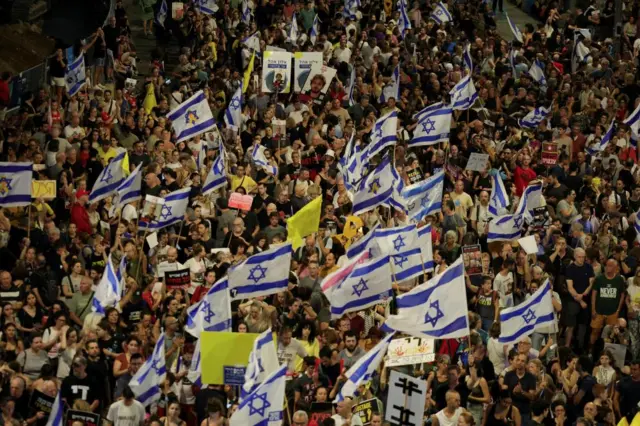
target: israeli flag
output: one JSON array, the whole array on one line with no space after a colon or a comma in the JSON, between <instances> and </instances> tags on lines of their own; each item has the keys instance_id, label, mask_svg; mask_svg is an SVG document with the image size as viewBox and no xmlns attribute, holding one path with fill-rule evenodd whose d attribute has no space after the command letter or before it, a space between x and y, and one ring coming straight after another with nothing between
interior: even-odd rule
<instances>
[{"instance_id":1,"label":"israeli flag","mask_svg":"<svg viewBox=\"0 0 640 426\"><path fill-rule=\"evenodd\" d=\"M280 365L277 355L276 349L276 345L273 339L273 333L270 328L259 335L254 341L252 350L249 356L249 361L245 372L244 383L241 388L240 400L244 399L249 394L255 390L269 376L279 369Z\"/></svg>"},{"instance_id":2,"label":"israeli flag","mask_svg":"<svg viewBox=\"0 0 640 426\"><path fill-rule=\"evenodd\" d=\"M202 387L202 379L201 375L202 367L201 341L202 340L197 338L192 359L188 369L187 375L187 379L195 386Z\"/></svg>"},{"instance_id":3,"label":"israeli flag","mask_svg":"<svg viewBox=\"0 0 640 426\"><path fill-rule=\"evenodd\" d=\"M450 135L452 112L452 108L447 106L424 113L420 113L420 118L413 133L413 137L408 144L409 147L424 146L432 145L449 140Z\"/></svg>"},{"instance_id":4,"label":"israeli flag","mask_svg":"<svg viewBox=\"0 0 640 426\"><path fill-rule=\"evenodd\" d=\"M319 35L319 19L317 13L314 18L314 19L310 33L310 39L312 44L316 43L317 36Z\"/></svg>"},{"instance_id":5,"label":"israeli flag","mask_svg":"<svg viewBox=\"0 0 640 426\"><path fill-rule=\"evenodd\" d=\"M132 378L129 385L137 400L142 403L145 407L160 399L161 395L161 391L159 386L163 383L166 377L165 350L164 346L165 342L165 335L162 333L155 346L151 357L147 359L143 365Z\"/></svg>"},{"instance_id":6,"label":"israeli flag","mask_svg":"<svg viewBox=\"0 0 640 426\"><path fill-rule=\"evenodd\" d=\"M172 122L172 126L176 134L176 143L189 139L206 132L215 127L215 120L203 91L200 90L168 114L167 118Z\"/></svg>"},{"instance_id":7,"label":"israeli flag","mask_svg":"<svg viewBox=\"0 0 640 426\"><path fill-rule=\"evenodd\" d=\"M529 75L537 82L542 86L546 86L547 82L544 73L544 65L540 61L536 59L532 64L529 70Z\"/></svg>"},{"instance_id":8,"label":"israeli flag","mask_svg":"<svg viewBox=\"0 0 640 426\"><path fill-rule=\"evenodd\" d=\"M524 224L524 218L522 214L509 214L494 218L489 224L489 230L487 236L487 242L502 241L511 241L521 237L522 227Z\"/></svg>"},{"instance_id":9,"label":"israeli flag","mask_svg":"<svg viewBox=\"0 0 640 426\"><path fill-rule=\"evenodd\" d=\"M128 177L122 181L121 185L116 190L116 195L113 201L116 209L120 209L129 203L142 199L141 184L142 186L142 172L141 174L142 163L140 163Z\"/></svg>"},{"instance_id":10,"label":"israeli flag","mask_svg":"<svg viewBox=\"0 0 640 426\"><path fill-rule=\"evenodd\" d=\"M68 96L71 97L78 93L82 87L86 84L86 75L85 68L84 55L81 53L75 60L68 65L65 71L65 83L67 91Z\"/></svg>"},{"instance_id":11,"label":"israeli flag","mask_svg":"<svg viewBox=\"0 0 640 426\"><path fill-rule=\"evenodd\" d=\"M381 162L372 173L371 173L361 182L360 186L354 196L353 203L353 215L358 215L371 210L380 205L386 203L391 196L393 191L393 187L400 178L395 169L388 156L385 156Z\"/></svg>"},{"instance_id":12,"label":"israeli flag","mask_svg":"<svg viewBox=\"0 0 640 426\"><path fill-rule=\"evenodd\" d=\"M387 352L388 345L396 333L389 333L373 348L358 360L345 374L346 380L333 402L337 403L349 397L353 397L359 386L368 382L373 377Z\"/></svg>"},{"instance_id":13,"label":"israeli flag","mask_svg":"<svg viewBox=\"0 0 640 426\"><path fill-rule=\"evenodd\" d=\"M105 269L102 276L101 280L97 286L92 301L92 310L97 313L105 315L106 308L115 306L121 300L122 288L121 276L119 277L113 265L111 254L110 254L107 260Z\"/></svg>"},{"instance_id":14,"label":"israeli flag","mask_svg":"<svg viewBox=\"0 0 640 426\"><path fill-rule=\"evenodd\" d=\"M340 318L346 313L359 311L380 303L393 296L393 291L391 287L391 272L389 260L389 256L382 256L366 262L355 267L349 276L331 291L330 307L332 318Z\"/></svg>"},{"instance_id":15,"label":"israeli flag","mask_svg":"<svg viewBox=\"0 0 640 426\"><path fill-rule=\"evenodd\" d=\"M276 166L274 166L268 161L264 152L267 148L257 143L253 148L252 155L253 162L258 166L262 167L266 172L270 173L275 176L278 174L278 170Z\"/></svg>"},{"instance_id":16,"label":"israeli flag","mask_svg":"<svg viewBox=\"0 0 640 426\"><path fill-rule=\"evenodd\" d=\"M56 396L51 408L52 409L49 415L48 422L47 420L46 426L64 426L64 408L63 401L61 397L61 391L59 391Z\"/></svg>"},{"instance_id":17,"label":"israeli flag","mask_svg":"<svg viewBox=\"0 0 640 426\"><path fill-rule=\"evenodd\" d=\"M372 257L368 251L366 251L361 253L352 259L348 260L342 267L326 276L321 283L321 290L330 301L333 290L349 276L357 265L364 263L368 259Z\"/></svg>"},{"instance_id":18,"label":"israeli flag","mask_svg":"<svg viewBox=\"0 0 640 426\"><path fill-rule=\"evenodd\" d=\"M418 241L418 245L421 250L422 261L426 272L431 272L434 270L434 266L432 242L432 226L433 225L429 224L417 229Z\"/></svg>"},{"instance_id":19,"label":"israeli flag","mask_svg":"<svg viewBox=\"0 0 640 426\"><path fill-rule=\"evenodd\" d=\"M513 77L516 79L520 76L516 67L516 62L517 54L516 50L512 49L510 49L508 56L510 65L512 69Z\"/></svg>"},{"instance_id":20,"label":"israeli flag","mask_svg":"<svg viewBox=\"0 0 640 426\"><path fill-rule=\"evenodd\" d=\"M440 1L436 6L433 12L430 17L437 23L440 24L453 21L453 17L449 12L445 4Z\"/></svg>"},{"instance_id":21,"label":"israeli flag","mask_svg":"<svg viewBox=\"0 0 640 426\"><path fill-rule=\"evenodd\" d=\"M123 151L113 158L105 168L101 172L93 186L89 198L89 203L95 203L107 197L116 192L125 179L125 173L123 165L125 161L126 151Z\"/></svg>"},{"instance_id":22,"label":"israeli flag","mask_svg":"<svg viewBox=\"0 0 640 426\"><path fill-rule=\"evenodd\" d=\"M535 108L531 111L524 117L518 120L519 127L530 128L536 129L543 120L547 117L550 112L550 108L546 108L541 106Z\"/></svg>"},{"instance_id":23,"label":"israeli flag","mask_svg":"<svg viewBox=\"0 0 640 426\"><path fill-rule=\"evenodd\" d=\"M156 231L183 221L188 207L189 197L191 191L191 187L187 187L173 192L164 197L165 202L162 207L159 217L150 222L140 222L140 229L147 229L150 231Z\"/></svg>"},{"instance_id":24,"label":"israeli flag","mask_svg":"<svg viewBox=\"0 0 640 426\"><path fill-rule=\"evenodd\" d=\"M632 140L635 133L637 139L638 134L640 133L640 104L638 104L634 111L622 122L630 127L631 127L632 133Z\"/></svg>"},{"instance_id":25,"label":"israeli flag","mask_svg":"<svg viewBox=\"0 0 640 426\"><path fill-rule=\"evenodd\" d=\"M256 52L260 52L261 50L260 43L260 39L258 35L260 33L256 32L252 34L243 39L242 43L248 47Z\"/></svg>"},{"instance_id":26,"label":"israeli flag","mask_svg":"<svg viewBox=\"0 0 640 426\"><path fill-rule=\"evenodd\" d=\"M369 231L369 232L356 241L351 244L346 253L348 258L350 259L354 258L364 252L369 252L367 253L374 254L369 250L379 250L375 236L375 232L380 227L379 223L375 224Z\"/></svg>"},{"instance_id":27,"label":"israeli flag","mask_svg":"<svg viewBox=\"0 0 640 426\"><path fill-rule=\"evenodd\" d=\"M351 73L350 77L348 90L349 96L349 105L351 106L355 105L354 95L354 91L356 84L356 69L355 64L351 64Z\"/></svg>"},{"instance_id":28,"label":"israeli flag","mask_svg":"<svg viewBox=\"0 0 640 426\"><path fill-rule=\"evenodd\" d=\"M503 309L500 313L501 333L498 340L502 344L512 344L517 342L523 337L530 335L536 330L549 325L553 325L556 321L552 300L552 291L548 278L543 285L525 301L517 306Z\"/></svg>"},{"instance_id":29,"label":"israeli flag","mask_svg":"<svg viewBox=\"0 0 640 426\"><path fill-rule=\"evenodd\" d=\"M403 212L408 215L408 209L406 205L405 206L405 201L401 194L402 189L405 187L404 183L401 179L396 185L394 185L392 194L387 203L388 208L389 207Z\"/></svg>"},{"instance_id":30,"label":"israeli flag","mask_svg":"<svg viewBox=\"0 0 640 426\"><path fill-rule=\"evenodd\" d=\"M364 160L362 157L363 151L361 152L359 146L355 146L353 152L349 157L348 164L342 168L343 177L343 181L346 187L350 191L356 191L363 177L365 170ZM352 133L352 140L356 136Z\"/></svg>"},{"instance_id":31,"label":"israeli flag","mask_svg":"<svg viewBox=\"0 0 640 426\"><path fill-rule=\"evenodd\" d=\"M290 27L289 38L292 44L295 45L297 44L297 40L299 36L299 30L297 20L297 16L295 12L292 17L292 21Z\"/></svg>"},{"instance_id":32,"label":"israeli flag","mask_svg":"<svg viewBox=\"0 0 640 426\"><path fill-rule=\"evenodd\" d=\"M422 252L418 242L418 238L417 229L415 224L390 228L380 229L376 231L375 237L382 253L389 255L391 266L391 272L396 282L403 282L414 278L423 274L423 269Z\"/></svg>"},{"instance_id":33,"label":"israeli flag","mask_svg":"<svg viewBox=\"0 0 640 426\"><path fill-rule=\"evenodd\" d=\"M409 19L406 7L406 0L398 0L399 11L398 28L400 32L402 37L404 38L407 31L412 28L410 19Z\"/></svg>"},{"instance_id":34,"label":"israeli flag","mask_svg":"<svg viewBox=\"0 0 640 426\"><path fill-rule=\"evenodd\" d=\"M398 100L400 96L400 64L398 64L394 70L391 77L391 81L384 87L378 100L380 104L384 104L391 98Z\"/></svg>"},{"instance_id":35,"label":"israeli flag","mask_svg":"<svg viewBox=\"0 0 640 426\"><path fill-rule=\"evenodd\" d=\"M522 33L517 26L510 18L506 12L505 11L505 15L510 28L514 36L514 37L518 42L523 43L524 38Z\"/></svg>"},{"instance_id":36,"label":"israeli flag","mask_svg":"<svg viewBox=\"0 0 640 426\"><path fill-rule=\"evenodd\" d=\"M612 121L607 131L598 144L586 148L587 153L591 155L595 155L599 152L603 152L611 141L615 131L615 120Z\"/></svg>"},{"instance_id":37,"label":"israeli flag","mask_svg":"<svg viewBox=\"0 0 640 426\"><path fill-rule=\"evenodd\" d=\"M427 282L396 298L398 314L390 316L381 327L381 331L397 331L418 337L427 337L437 339L457 338L468 336L469 332L466 292L463 261L461 256L441 274L436 276Z\"/></svg>"},{"instance_id":38,"label":"israeli flag","mask_svg":"<svg viewBox=\"0 0 640 426\"><path fill-rule=\"evenodd\" d=\"M444 186L444 170L437 173L425 180L406 187L402 190L402 194L407 204L408 214L411 219L421 220L426 216L441 210L442 206L442 198Z\"/></svg>"},{"instance_id":39,"label":"israeli flag","mask_svg":"<svg viewBox=\"0 0 640 426\"><path fill-rule=\"evenodd\" d=\"M224 163L226 155L223 144L220 144L220 153L213 162L211 169L208 173L202 188L203 195L206 195L218 189L227 185L227 176Z\"/></svg>"},{"instance_id":40,"label":"israeli flag","mask_svg":"<svg viewBox=\"0 0 640 426\"><path fill-rule=\"evenodd\" d=\"M635 219L633 224L636 232L636 239L639 243L640 241L640 209L639 211L635 213Z\"/></svg>"},{"instance_id":41,"label":"israeli flag","mask_svg":"<svg viewBox=\"0 0 640 426\"><path fill-rule=\"evenodd\" d=\"M531 221L532 217L531 212L535 209L546 205L546 203L542 193L543 185L541 181L536 181L530 183L524 190L515 213L517 215L523 215L527 221Z\"/></svg>"},{"instance_id":42,"label":"israeli flag","mask_svg":"<svg viewBox=\"0 0 640 426\"><path fill-rule=\"evenodd\" d=\"M290 242L285 244L254 255L232 268L228 274L230 293L233 300L239 300L246 299L273 294L287 289L289 278L289 269L291 261L292 251L292 246Z\"/></svg>"},{"instance_id":43,"label":"israeli flag","mask_svg":"<svg viewBox=\"0 0 640 426\"><path fill-rule=\"evenodd\" d=\"M463 64L469 71L471 75L473 72L473 64L471 55L470 50L470 43L465 46L465 48L463 54Z\"/></svg>"},{"instance_id":44,"label":"israeli flag","mask_svg":"<svg viewBox=\"0 0 640 426\"><path fill-rule=\"evenodd\" d=\"M205 165L207 154L207 143L204 141L200 141L200 146L198 150L198 155L196 159L195 160L197 168L199 172Z\"/></svg>"},{"instance_id":45,"label":"israeli flag","mask_svg":"<svg viewBox=\"0 0 640 426\"><path fill-rule=\"evenodd\" d=\"M242 81L240 85L233 96L230 101L227 109L225 113L224 119L226 124L235 131L237 131L240 129L242 122L242 103L243 99L242 94Z\"/></svg>"},{"instance_id":46,"label":"israeli flag","mask_svg":"<svg viewBox=\"0 0 640 426\"><path fill-rule=\"evenodd\" d=\"M162 0L158 13L156 16L156 23L162 27L164 28L164 26L166 19L168 15L168 9L167 2L166 0Z\"/></svg>"},{"instance_id":47,"label":"israeli flag","mask_svg":"<svg viewBox=\"0 0 640 426\"><path fill-rule=\"evenodd\" d=\"M465 110L470 108L475 102L478 97L471 75L471 73L458 82L450 92L451 98L451 105L453 110Z\"/></svg>"},{"instance_id":48,"label":"israeli flag","mask_svg":"<svg viewBox=\"0 0 640 426\"><path fill-rule=\"evenodd\" d=\"M219 8L215 0L198 0L197 3L201 12L208 15L212 15L216 13L219 9Z\"/></svg>"},{"instance_id":49,"label":"israeli flag","mask_svg":"<svg viewBox=\"0 0 640 426\"><path fill-rule=\"evenodd\" d=\"M7 162L0 162L0 207L16 207L31 205L33 163L22 162L20 163Z\"/></svg>"},{"instance_id":50,"label":"israeli flag","mask_svg":"<svg viewBox=\"0 0 640 426\"><path fill-rule=\"evenodd\" d=\"M358 8L360 5L360 1L358 0L345 0L345 3L343 11L343 16L350 19L355 20L357 19L357 14Z\"/></svg>"},{"instance_id":51,"label":"israeli flag","mask_svg":"<svg viewBox=\"0 0 640 426\"><path fill-rule=\"evenodd\" d=\"M376 121L370 134L370 142L361 156L366 159L366 163L385 148L392 145L396 144L397 140L397 130L398 120L397 111L391 111Z\"/></svg>"},{"instance_id":52,"label":"israeli flag","mask_svg":"<svg viewBox=\"0 0 640 426\"><path fill-rule=\"evenodd\" d=\"M238 407L229 420L229 426L248 426L252 425L259 426L278 425L282 424L283 418L283 409L285 393L287 366L286 364L279 368L265 379L263 383L241 401Z\"/></svg>"},{"instance_id":53,"label":"israeli flag","mask_svg":"<svg viewBox=\"0 0 640 426\"><path fill-rule=\"evenodd\" d=\"M418 122L422 120L425 116L430 115L435 112L443 109L449 107L449 105L447 105L442 102L438 102L430 105L426 107L422 110L416 113L413 117Z\"/></svg>"},{"instance_id":54,"label":"israeli flag","mask_svg":"<svg viewBox=\"0 0 640 426\"><path fill-rule=\"evenodd\" d=\"M243 23L247 25L249 25L251 21L251 14L252 16L251 10L249 6L248 0L243 0L242 3L242 14L241 18Z\"/></svg>"},{"instance_id":55,"label":"israeli flag","mask_svg":"<svg viewBox=\"0 0 640 426\"><path fill-rule=\"evenodd\" d=\"M231 331L231 311L229 294L228 289L228 279L225 277L216 282L199 302L189 307L187 311L185 330L194 337L199 338L202 331Z\"/></svg>"},{"instance_id":56,"label":"israeli flag","mask_svg":"<svg viewBox=\"0 0 640 426\"><path fill-rule=\"evenodd\" d=\"M571 58L571 62L572 72L576 72L580 64L586 61L586 60L590 55L590 49L585 46L582 41L580 33L574 33L574 46L572 52Z\"/></svg>"},{"instance_id":57,"label":"israeli flag","mask_svg":"<svg viewBox=\"0 0 640 426\"><path fill-rule=\"evenodd\" d=\"M500 216L507 213L510 200L509 201L509 196L504 186L500 173L496 173L491 176L492 184L492 188L489 203L488 210L491 215L496 216Z\"/></svg>"}]
</instances>

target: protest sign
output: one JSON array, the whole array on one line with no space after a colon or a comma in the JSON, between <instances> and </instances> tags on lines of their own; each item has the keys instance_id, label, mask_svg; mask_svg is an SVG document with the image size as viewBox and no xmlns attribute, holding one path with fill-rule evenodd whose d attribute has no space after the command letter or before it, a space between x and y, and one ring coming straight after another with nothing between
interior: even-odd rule
<instances>
[{"instance_id":1,"label":"protest sign","mask_svg":"<svg viewBox=\"0 0 640 426\"><path fill-rule=\"evenodd\" d=\"M315 421L319 426L326 419L332 417L332 404L329 402L320 403L318 402L312 402L311 407L309 411L310 416L309 421Z\"/></svg>"},{"instance_id":2,"label":"protest sign","mask_svg":"<svg viewBox=\"0 0 640 426\"><path fill-rule=\"evenodd\" d=\"M82 422L86 426L100 426L100 415L95 413L75 410L67 410L66 422L67 426L71 426L74 421L78 421Z\"/></svg>"},{"instance_id":3,"label":"protest sign","mask_svg":"<svg viewBox=\"0 0 640 426\"><path fill-rule=\"evenodd\" d=\"M45 412L45 419L51 413L53 404L56 398L47 395L37 390L34 390L31 395L29 406L30 406L30 417L34 416L39 412Z\"/></svg>"},{"instance_id":4,"label":"protest sign","mask_svg":"<svg viewBox=\"0 0 640 426\"><path fill-rule=\"evenodd\" d=\"M376 398L374 398L362 402L354 406L352 410L354 416L358 416L360 418L362 425L366 426L371 423L371 419L373 414L382 412L382 404L380 400Z\"/></svg>"},{"instance_id":5,"label":"protest sign","mask_svg":"<svg viewBox=\"0 0 640 426\"><path fill-rule=\"evenodd\" d=\"M481 172L485 170L489 159L489 154L471 153L466 166L466 170L469 170Z\"/></svg>"},{"instance_id":6,"label":"protest sign","mask_svg":"<svg viewBox=\"0 0 640 426\"><path fill-rule=\"evenodd\" d=\"M55 180L32 180L32 198L37 198L52 199L56 198L57 193Z\"/></svg>"},{"instance_id":7,"label":"protest sign","mask_svg":"<svg viewBox=\"0 0 640 426\"><path fill-rule=\"evenodd\" d=\"M558 159L559 157L558 144L554 142L542 142L541 160L542 164L549 166L557 164Z\"/></svg>"},{"instance_id":8,"label":"protest sign","mask_svg":"<svg viewBox=\"0 0 640 426\"><path fill-rule=\"evenodd\" d=\"M189 268L185 268L180 270L168 271L164 273L166 289L175 289L180 288L184 289L188 287L191 283L190 272Z\"/></svg>"},{"instance_id":9,"label":"protest sign","mask_svg":"<svg viewBox=\"0 0 640 426\"><path fill-rule=\"evenodd\" d=\"M482 274L482 256L481 249L480 245L469 245L462 248L463 261L466 271L468 275L478 275Z\"/></svg>"},{"instance_id":10,"label":"protest sign","mask_svg":"<svg viewBox=\"0 0 640 426\"><path fill-rule=\"evenodd\" d=\"M385 359L385 365L388 367L429 362L433 362L435 358L434 349L434 340L432 339L413 337L407 337L392 340L389 345L387 355Z\"/></svg>"},{"instance_id":11,"label":"protest sign","mask_svg":"<svg viewBox=\"0 0 640 426\"><path fill-rule=\"evenodd\" d=\"M266 51L263 54L262 91L265 93L289 93L291 83L290 81L292 56L290 52Z\"/></svg>"},{"instance_id":12,"label":"protest sign","mask_svg":"<svg viewBox=\"0 0 640 426\"><path fill-rule=\"evenodd\" d=\"M390 374L389 383L389 389L385 414L385 420L395 424L406 426L417 425L422 425L425 403L425 397L427 389L426 381L393 370Z\"/></svg>"},{"instance_id":13,"label":"protest sign","mask_svg":"<svg viewBox=\"0 0 640 426\"><path fill-rule=\"evenodd\" d=\"M322 65L323 61L323 56L322 52L294 52L294 92L300 92L308 79L312 66L317 65Z\"/></svg>"},{"instance_id":14,"label":"protest sign","mask_svg":"<svg viewBox=\"0 0 640 426\"><path fill-rule=\"evenodd\" d=\"M230 197L227 205L231 208L235 208L241 210L249 211L253 202L253 197L249 195L245 195L237 192L233 192Z\"/></svg>"}]
</instances>

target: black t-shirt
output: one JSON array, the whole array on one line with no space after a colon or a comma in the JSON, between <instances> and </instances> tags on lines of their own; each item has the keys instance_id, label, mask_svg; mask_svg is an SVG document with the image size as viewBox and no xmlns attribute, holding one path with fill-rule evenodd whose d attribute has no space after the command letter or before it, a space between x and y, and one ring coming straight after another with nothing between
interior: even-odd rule
<instances>
[{"instance_id":1,"label":"black t-shirt","mask_svg":"<svg viewBox=\"0 0 640 426\"><path fill-rule=\"evenodd\" d=\"M63 397L69 406L73 406L74 402L79 399L87 402L90 404L99 399L99 395L96 389L95 382L95 378L92 379L89 375L82 379L75 376L76 375L71 374L63 380L61 390L62 399Z\"/></svg>"},{"instance_id":2,"label":"black t-shirt","mask_svg":"<svg viewBox=\"0 0 640 426\"><path fill-rule=\"evenodd\" d=\"M311 402L313 402L316 389L319 387L324 386L324 387L328 386L328 379L323 375L319 375L319 383L314 383L313 379L305 374L302 374L294 383L294 392L300 392L300 399L298 403L298 407L303 406L310 407Z\"/></svg>"},{"instance_id":3,"label":"black t-shirt","mask_svg":"<svg viewBox=\"0 0 640 426\"><path fill-rule=\"evenodd\" d=\"M594 277L593 267L585 262L582 266L578 266L574 263L573 263L566 267L566 280L572 280L575 291L579 293L583 293L588 288L589 284L589 279Z\"/></svg>"},{"instance_id":4,"label":"black t-shirt","mask_svg":"<svg viewBox=\"0 0 640 426\"><path fill-rule=\"evenodd\" d=\"M7 290L0 288L0 302L4 304L4 303L9 302L15 302L23 300L24 296L23 290L12 284Z\"/></svg>"},{"instance_id":5,"label":"black t-shirt","mask_svg":"<svg viewBox=\"0 0 640 426\"><path fill-rule=\"evenodd\" d=\"M527 372L520 378L514 370L509 372L504 375L504 384L508 386L509 391L512 395L513 404L519 409L521 414L530 414L530 400L523 395L512 392L519 382L523 393L536 389L536 378L531 373Z\"/></svg>"},{"instance_id":6,"label":"black t-shirt","mask_svg":"<svg viewBox=\"0 0 640 426\"><path fill-rule=\"evenodd\" d=\"M638 403L640 403L640 381L634 381L630 375L622 378L617 385L617 390L620 396L620 408L621 414L627 417L627 419L633 419L638 410Z\"/></svg>"}]
</instances>

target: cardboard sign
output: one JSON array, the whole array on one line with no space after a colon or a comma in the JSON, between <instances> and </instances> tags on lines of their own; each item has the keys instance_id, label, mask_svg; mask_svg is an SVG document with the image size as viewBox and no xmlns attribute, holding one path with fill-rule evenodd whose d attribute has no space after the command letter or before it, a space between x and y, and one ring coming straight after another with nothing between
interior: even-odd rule
<instances>
[{"instance_id":1,"label":"cardboard sign","mask_svg":"<svg viewBox=\"0 0 640 426\"><path fill-rule=\"evenodd\" d=\"M57 194L57 189L55 180L32 180L32 198L56 199Z\"/></svg>"},{"instance_id":2,"label":"cardboard sign","mask_svg":"<svg viewBox=\"0 0 640 426\"><path fill-rule=\"evenodd\" d=\"M393 424L412 425L423 425L423 421L425 402L427 387L426 381L393 370L390 374L389 385L389 389L385 413L385 420Z\"/></svg>"},{"instance_id":3,"label":"cardboard sign","mask_svg":"<svg viewBox=\"0 0 640 426\"><path fill-rule=\"evenodd\" d=\"M223 370L224 382L225 385L234 385L241 386L245 383L244 375L245 377L246 367L244 366L223 366Z\"/></svg>"},{"instance_id":4,"label":"cardboard sign","mask_svg":"<svg viewBox=\"0 0 640 426\"><path fill-rule=\"evenodd\" d=\"M322 403L316 402L312 402L311 407L309 411L310 416L310 422L315 420L315 423L319 425L326 419L332 417L332 403L326 402Z\"/></svg>"},{"instance_id":5,"label":"cardboard sign","mask_svg":"<svg viewBox=\"0 0 640 426\"><path fill-rule=\"evenodd\" d=\"M190 272L189 267L184 269L173 271L166 271L164 275L165 277L165 284L168 289L185 288L189 287L191 283Z\"/></svg>"},{"instance_id":6,"label":"cardboard sign","mask_svg":"<svg viewBox=\"0 0 640 426\"><path fill-rule=\"evenodd\" d=\"M30 417L34 416L40 411L44 412L46 418L51 412L55 397L51 397L35 389L32 393L29 405L30 407Z\"/></svg>"},{"instance_id":7,"label":"cardboard sign","mask_svg":"<svg viewBox=\"0 0 640 426\"><path fill-rule=\"evenodd\" d=\"M482 257L480 245L471 245L467 246L462 246L462 252L463 260L466 272L470 275L478 275L482 274Z\"/></svg>"},{"instance_id":8,"label":"cardboard sign","mask_svg":"<svg viewBox=\"0 0 640 426\"><path fill-rule=\"evenodd\" d=\"M409 337L391 340L385 360L387 367L391 367L403 365L431 362L435 361L434 344L434 340L425 338Z\"/></svg>"},{"instance_id":9,"label":"cardboard sign","mask_svg":"<svg viewBox=\"0 0 640 426\"><path fill-rule=\"evenodd\" d=\"M554 142L546 142L542 144L541 160L542 164L549 166L557 164L558 159L559 157L558 144Z\"/></svg>"},{"instance_id":10,"label":"cardboard sign","mask_svg":"<svg viewBox=\"0 0 640 426\"><path fill-rule=\"evenodd\" d=\"M68 410L67 413L66 422L67 426L71 426L74 421L80 421L86 426L100 426L100 415L95 413L73 410Z\"/></svg>"},{"instance_id":11,"label":"cardboard sign","mask_svg":"<svg viewBox=\"0 0 640 426\"><path fill-rule=\"evenodd\" d=\"M291 88L291 83L290 79L292 68L292 54L288 52L264 51L263 56L262 83L262 91L265 93L289 93Z\"/></svg>"},{"instance_id":12,"label":"cardboard sign","mask_svg":"<svg viewBox=\"0 0 640 426\"><path fill-rule=\"evenodd\" d=\"M485 170L489 159L489 154L471 153L466 166L466 170L469 170L481 172Z\"/></svg>"},{"instance_id":13,"label":"cardboard sign","mask_svg":"<svg viewBox=\"0 0 640 426\"><path fill-rule=\"evenodd\" d=\"M380 413L382 410L382 405L380 399L374 398L362 402L354 406L352 411L355 416L359 416L361 421L364 426L369 425L371 422L372 415L376 413Z\"/></svg>"},{"instance_id":14,"label":"cardboard sign","mask_svg":"<svg viewBox=\"0 0 640 426\"><path fill-rule=\"evenodd\" d=\"M249 195L245 195L235 192L233 192L230 197L227 205L231 208L235 208L240 210L249 211L253 202L253 197Z\"/></svg>"}]
</instances>

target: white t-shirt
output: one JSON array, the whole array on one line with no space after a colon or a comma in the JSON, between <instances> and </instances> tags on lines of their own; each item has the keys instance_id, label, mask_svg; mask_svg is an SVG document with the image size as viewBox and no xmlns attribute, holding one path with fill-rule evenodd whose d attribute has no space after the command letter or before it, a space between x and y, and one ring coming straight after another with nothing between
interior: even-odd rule
<instances>
[{"instance_id":1,"label":"white t-shirt","mask_svg":"<svg viewBox=\"0 0 640 426\"><path fill-rule=\"evenodd\" d=\"M514 282L513 273L509 272L505 277L500 273L496 274L493 284L493 290L498 292L500 296L500 306L501 308L513 306L513 286Z\"/></svg>"},{"instance_id":2,"label":"white t-shirt","mask_svg":"<svg viewBox=\"0 0 640 426\"><path fill-rule=\"evenodd\" d=\"M112 404L109 408L107 416L107 420L111 422L114 426L140 426L144 424L145 412L144 406L138 400L133 400L130 405L126 405L123 399Z\"/></svg>"},{"instance_id":3,"label":"white t-shirt","mask_svg":"<svg viewBox=\"0 0 640 426\"><path fill-rule=\"evenodd\" d=\"M208 261L206 259L198 260L194 257L187 259L184 265L185 268L189 268L191 275L191 284L188 290L188 294L193 294L196 288L201 285L204 281L204 277L206 270Z\"/></svg>"},{"instance_id":4,"label":"white t-shirt","mask_svg":"<svg viewBox=\"0 0 640 426\"><path fill-rule=\"evenodd\" d=\"M158 277L162 279L164 279L164 273L167 271L176 271L180 270L184 268L184 266L178 262L170 263L168 261L164 261L159 263L157 268L156 277Z\"/></svg>"},{"instance_id":5,"label":"white t-shirt","mask_svg":"<svg viewBox=\"0 0 640 426\"><path fill-rule=\"evenodd\" d=\"M123 219L128 221L129 222L130 222L134 219L138 219L138 215L137 210L133 205L128 204L123 207L122 214L121 214Z\"/></svg>"}]
</instances>

